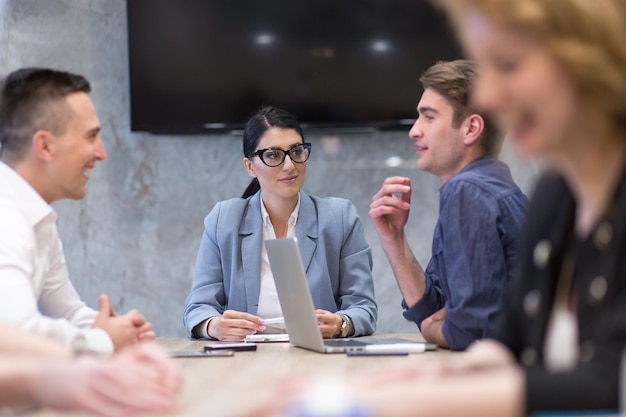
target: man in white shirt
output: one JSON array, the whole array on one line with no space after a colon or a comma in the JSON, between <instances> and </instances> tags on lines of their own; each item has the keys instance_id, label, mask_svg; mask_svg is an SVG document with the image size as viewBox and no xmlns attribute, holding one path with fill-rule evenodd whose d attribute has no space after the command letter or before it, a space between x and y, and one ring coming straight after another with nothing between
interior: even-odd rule
<instances>
[{"instance_id":1,"label":"man in white shirt","mask_svg":"<svg viewBox=\"0 0 626 417\"><path fill-rule=\"evenodd\" d=\"M100 124L93 105L88 95L90 88L89 82L81 76L55 70L30 68L12 72L4 81L0 101L0 321L29 332L55 339L77 350L108 354L122 347L155 337L151 326L140 313L134 310L124 315L115 314L107 295L100 295L99 312L87 307L70 282L56 225L57 215L49 204L63 198L81 199L85 196L88 177L96 162L106 158L106 152L100 137Z\"/></svg>"}]
</instances>

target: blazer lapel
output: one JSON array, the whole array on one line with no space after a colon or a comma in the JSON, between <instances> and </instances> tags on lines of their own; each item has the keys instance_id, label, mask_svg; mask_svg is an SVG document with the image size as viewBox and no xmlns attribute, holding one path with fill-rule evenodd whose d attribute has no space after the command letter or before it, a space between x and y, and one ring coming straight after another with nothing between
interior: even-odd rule
<instances>
[{"instance_id":1,"label":"blazer lapel","mask_svg":"<svg viewBox=\"0 0 626 417\"><path fill-rule=\"evenodd\" d=\"M303 264L307 272L316 249L318 236L317 231L317 215L316 208L311 198L305 193L301 191L300 198L300 209L296 226L296 236L298 240L298 245L300 250Z\"/></svg>"},{"instance_id":2,"label":"blazer lapel","mask_svg":"<svg viewBox=\"0 0 626 417\"><path fill-rule=\"evenodd\" d=\"M257 313L260 290L261 250L263 243L262 221L260 205L260 193L258 193L250 199L242 220L239 232L241 243L241 260L243 272L247 309L252 315Z\"/></svg>"}]
</instances>

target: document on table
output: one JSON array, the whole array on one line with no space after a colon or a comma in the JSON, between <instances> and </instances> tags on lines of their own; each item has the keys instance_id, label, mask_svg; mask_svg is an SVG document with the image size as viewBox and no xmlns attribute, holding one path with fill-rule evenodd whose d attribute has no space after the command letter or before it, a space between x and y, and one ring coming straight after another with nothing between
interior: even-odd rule
<instances>
[{"instance_id":1,"label":"document on table","mask_svg":"<svg viewBox=\"0 0 626 417\"><path fill-rule=\"evenodd\" d=\"M255 334L246 336L244 340L246 342L266 343L279 342L289 342L289 335L285 333L278 333L274 334Z\"/></svg>"},{"instance_id":2,"label":"document on table","mask_svg":"<svg viewBox=\"0 0 626 417\"><path fill-rule=\"evenodd\" d=\"M259 343L270 342L289 342L289 336L285 333L282 332L278 333L265 333L249 335L243 341L250 342L255 342ZM264 319L263 322L267 328L284 329L285 327L284 317L275 317L277 318Z\"/></svg>"}]
</instances>

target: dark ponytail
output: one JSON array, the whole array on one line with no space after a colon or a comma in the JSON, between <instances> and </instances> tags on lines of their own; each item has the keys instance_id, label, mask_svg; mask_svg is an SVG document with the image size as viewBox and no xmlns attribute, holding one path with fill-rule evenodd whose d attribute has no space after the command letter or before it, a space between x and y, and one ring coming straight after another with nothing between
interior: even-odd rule
<instances>
[{"instance_id":1,"label":"dark ponytail","mask_svg":"<svg viewBox=\"0 0 626 417\"><path fill-rule=\"evenodd\" d=\"M260 186L259 182L257 178L253 178L252 180L244 192L241 198L242 198L246 199L255 194L260 190Z\"/></svg>"},{"instance_id":2,"label":"dark ponytail","mask_svg":"<svg viewBox=\"0 0 626 417\"><path fill-rule=\"evenodd\" d=\"M295 130L300 136L304 143L304 137L303 132L295 116L288 112L271 106L261 108L254 116L252 116L248 121L245 127L243 137L243 153L245 157L251 158L256 149L260 139L266 131L273 127L289 129ZM257 193L260 189L260 185L258 179L254 178L243 193L242 198L247 198Z\"/></svg>"}]
</instances>

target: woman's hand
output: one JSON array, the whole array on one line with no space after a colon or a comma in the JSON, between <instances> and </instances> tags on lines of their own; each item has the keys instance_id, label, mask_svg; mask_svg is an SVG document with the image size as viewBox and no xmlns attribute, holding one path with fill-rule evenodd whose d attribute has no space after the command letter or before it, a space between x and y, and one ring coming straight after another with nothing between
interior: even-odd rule
<instances>
[{"instance_id":1,"label":"woman's hand","mask_svg":"<svg viewBox=\"0 0 626 417\"><path fill-rule=\"evenodd\" d=\"M341 316L330 312L325 310L319 309L315 311L320 330L323 338L331 338L339 334L342 326L343 320Z\"/></svg>"},{"instance_id":2,"label":"woman's hand","mask_svg":"<svg viewBox=\"0 0 626 417\"><path fill-rule=\"evenodd\" d=\"M261 318L248 313L240 312L232 310L226 310L222 316L214 318L210 321L208 329L208 335L221 341L241 341L247 336L265 330L265 326Z\"/></svg>"}]
</instances>

